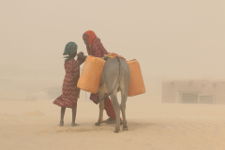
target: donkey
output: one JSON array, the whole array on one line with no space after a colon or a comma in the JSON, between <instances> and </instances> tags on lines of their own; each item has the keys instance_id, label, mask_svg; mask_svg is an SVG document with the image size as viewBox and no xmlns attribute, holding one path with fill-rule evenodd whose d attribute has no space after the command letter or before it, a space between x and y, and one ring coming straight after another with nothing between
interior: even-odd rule
<instances>
[{"instance_id":1,"label":"donkey","mask_svg":"<svg viewBox=\"0 0 225 150\"><path fill-rule=\"evenodd\" d=\"M128 90L130 77L130 73L128 65L124 59L119 57L109 58L111 57L106 57L104 58L106 61L103 70L102 76L101 78L100 87L98 92L99 100L99 116L98 120L95 125L99 126L103 121L103 117L104 101L106 97L106 96L110 96L112 102L116 117L116 121L115 128L114 132L117 133L120 131L120 109L122 113L122 118L123 130L128 130L126 115L125 108L126 110L126 103L128 94ZM121 104L119 104L117 97L117 93L120 91L121 93Z\"/></svg>"}]
</instances>

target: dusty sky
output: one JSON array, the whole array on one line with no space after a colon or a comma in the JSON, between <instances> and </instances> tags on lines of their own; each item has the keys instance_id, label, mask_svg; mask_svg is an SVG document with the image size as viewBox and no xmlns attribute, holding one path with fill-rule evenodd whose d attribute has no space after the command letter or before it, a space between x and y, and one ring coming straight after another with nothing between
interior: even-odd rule
<instances>
[{"instance_id":1,"label":"dusty sky","mask_svg":"<svg viewBox=\"0 0 225 150\"><path fill-rule=\"evenodd\" d=\"M94 0L96 1L74 0L0 0L0 66L0 99L12 97L22 97L31 98L44 93L47 89L56 87L61 88L64 73L62 53L66 42L71 41L77 42L79 46L79 51L86 52L82 38L82 34L85 30L90 29L94 30L101 39L104 45L109 51L118 53L130 59L134 58L138 59L141 65L147 89L146 96L155 97L160 97L160 80L183 78L188 79L216 79L225 80L225 0L219 0L134 0Z\"/></svg>"}]
</instances>

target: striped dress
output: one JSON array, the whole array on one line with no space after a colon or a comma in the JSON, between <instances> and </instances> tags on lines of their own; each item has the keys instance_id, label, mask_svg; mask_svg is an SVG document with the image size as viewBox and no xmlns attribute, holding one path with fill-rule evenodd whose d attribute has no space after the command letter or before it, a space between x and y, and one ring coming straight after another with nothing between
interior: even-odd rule
<instances>
[{"instance_id":1,"label":"striped dress","mask_svg":"<svg viewBox=\"0 0 225 150\"><path fill-rule=\"evenodd\" d=\"M70 108L75 107L73 106L77 105L77 101L79 97L80 93L80 89L77 87L77 83L80 75L80 65L77 60L73 59L71 59L66 61L65 62L64 66L65 70L65 75L62 90L62 95L58 97L58 98L53 101L53 103L61 107L65 107Z\"/></svg>"}]
</instances>

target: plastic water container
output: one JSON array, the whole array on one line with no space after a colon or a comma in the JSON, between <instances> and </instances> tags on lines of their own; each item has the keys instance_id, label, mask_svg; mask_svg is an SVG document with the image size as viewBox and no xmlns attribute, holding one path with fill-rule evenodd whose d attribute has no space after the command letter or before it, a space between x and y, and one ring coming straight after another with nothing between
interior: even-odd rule
<instances>
[{"instance_id":1,"label":"plastic water container","mask_svg":"<svg viewBox=\"0 0 225 150\"><path fill-rule=\"evenodd\" d=\"M130 80L129 85L128 96L134 96L139 95L145 93L145 87L142 74L140 66L137 60L134 59L134 60L127 61L128 65L129 65L130 73Z\"/></svg>"},{"instance_id":2,"label":"plastic water container","mask_svg":"<svg viewBox=\"0 0 225 150\"><path fill-rule=\"evenodd\" d=\"M85 60L83 68L81 72L81 75L78 81L77 87L78 87L83 90L92 93L97 93L99 89L101 77L103 69L105 62L105 60L101 58L92 56L87 56L86 60Z\"/></svg>"}]
</instances>

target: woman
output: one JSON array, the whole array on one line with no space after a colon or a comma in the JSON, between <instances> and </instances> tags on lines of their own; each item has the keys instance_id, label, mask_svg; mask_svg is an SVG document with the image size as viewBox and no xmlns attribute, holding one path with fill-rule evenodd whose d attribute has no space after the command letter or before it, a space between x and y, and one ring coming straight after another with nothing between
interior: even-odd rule
<instances>
[{"instance_id":1,"label":"woman","mask_svg":"<svg viewBox=\"0 0 225 150\"><path fill-rule=\"evenodd\" d=\"M63 126L64 124L64 117L66 108L71 108L72 110L72 124L70 125L74 126L76 125L75 123L77 107L77 101L79 97L80 91L80 89L76 87L80 74L80 65L84 62L84 58L85 59L83 54L81 51L78 55L78 60L76 60L74 59L77 53L77 46L75 42L70 42L66 44L65 49L63 54L65 57L64 67L65 69L65 75L62 90L62 95L57 98L53 103L61 107L61 113L60 126Z\"/></svg>"},{"instance_id":2,"label":"woman","mask_svg":"<svg viewBox=\"0 0 225 150\"><path fill-rule=\"evenodd\" d=\"M93 31L89 30L83 34L83 39L87 49L88 55L91 55L97 57L104 57L104 55L108 54L107 50L104 48L100 40ZM103 122L109 123L113 123L115 120L115 113L110 99L108 96L105 100L105 104L104 104L106 112L109 117L106 121ZM98 95L96 94L91 94L90 99L97 104L98 102Z\"/></svg>"}]
</instances>

